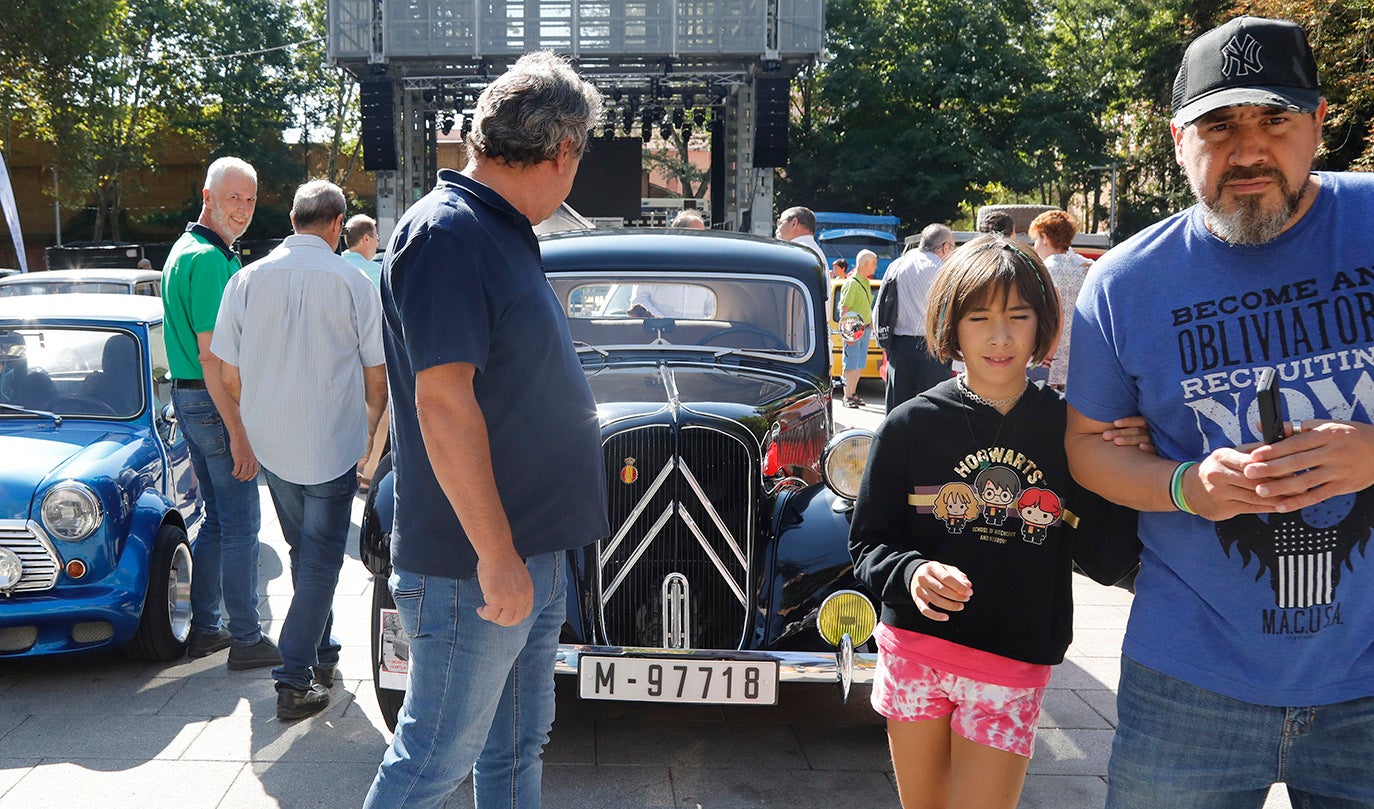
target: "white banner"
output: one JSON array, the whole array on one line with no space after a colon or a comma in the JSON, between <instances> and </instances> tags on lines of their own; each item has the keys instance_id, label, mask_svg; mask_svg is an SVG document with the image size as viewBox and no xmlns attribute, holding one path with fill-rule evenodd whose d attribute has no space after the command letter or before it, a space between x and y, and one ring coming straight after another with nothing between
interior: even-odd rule
<instances>
[{"instance_id":1,"label":"white banner","mask_svg":"<svg viewBox=\"0 0 1374 809\"><path fill-rule=\"evenodd\" d=\"M4 212L16 253L19 267L22 272L27 272L27 264L22 235L20 228L18 211L9 175L2 155L0 155L0 207Z\"/></svg>"}]
</instances>

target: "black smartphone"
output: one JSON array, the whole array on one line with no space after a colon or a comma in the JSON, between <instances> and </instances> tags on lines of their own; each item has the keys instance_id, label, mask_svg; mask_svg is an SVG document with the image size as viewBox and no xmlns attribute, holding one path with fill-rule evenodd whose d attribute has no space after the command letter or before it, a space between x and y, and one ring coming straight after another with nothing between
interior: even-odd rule
<instances>
[{"instance_id":1,"label":"black smartphone","mask_svg":"<svg viewBox=\"0 0 1374 809\"><path fill-rule=\"evenodd\" d=\"M1261 437L1266 444L1272 444L1284 438L1283 427L1284 418L1282 396L1279 388L1276 368L1264 368L1259 370L1257 377L1258 408L1260 417Z\"/></svg>"}]
</instances>

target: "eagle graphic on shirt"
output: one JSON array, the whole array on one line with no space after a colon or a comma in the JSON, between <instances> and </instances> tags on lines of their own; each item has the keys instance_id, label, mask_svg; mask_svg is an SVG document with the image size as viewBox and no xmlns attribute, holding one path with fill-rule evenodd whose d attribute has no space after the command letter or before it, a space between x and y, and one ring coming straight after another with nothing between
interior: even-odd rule
<instances>
[{"instance_id":1,"label":"eagle graphic on shirt","mask_svg":"<svg viewBox=\"0 0 1374 809\"><path fill-rule=\"evenodd\" d=\"M1290 514L1241 515L1216 524L1217 535L1228 557L1237 552L1244 568L1254 559L1258 564L1257 581L1267 572L1279 608L1304 608L1334 603L1343 569L1353 570L1356 550L1364 558L1374 532L1374 486L1353 494L1335 496Z\"/></svg>"}]
</instances>

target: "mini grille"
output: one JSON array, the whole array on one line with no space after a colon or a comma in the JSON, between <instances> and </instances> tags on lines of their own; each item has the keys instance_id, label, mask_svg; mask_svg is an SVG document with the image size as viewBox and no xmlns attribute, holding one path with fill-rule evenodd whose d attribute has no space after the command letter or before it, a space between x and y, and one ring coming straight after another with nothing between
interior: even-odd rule
<instances>
[{"instance_id":1,"label":"mini grille","mask_svg":"<svg viewBox=\"0 0 1374 809\"><path fill-rule=\"evenodd\" d=\"M612 537L598 545L603 626L607 642L614 645L658 647L663 643L663 582L669 575L680 574L687 579L690 597L685 622L690 627L692 648L736 649L744 636L751 590L749 580L757 465L745 444L730 434L710 428L690 426L680 430L664 425L629 430L612 436L605 443L609 482ZM633 465L634 475L624 472Z\"/></svg>"},{"instance_id":2,"label":"mini grille","mask_svg":"<svg viewBox=\"0 0 1374 809\"><path fill-rule=\"evenodd\" d=\"M50 542L30 528L27 523L10 522L0 525L0 546L17 554L23 566L23 574L13 593L43 591L51 588L56 584L61 564Z\"/></svg>"}]
</instances>

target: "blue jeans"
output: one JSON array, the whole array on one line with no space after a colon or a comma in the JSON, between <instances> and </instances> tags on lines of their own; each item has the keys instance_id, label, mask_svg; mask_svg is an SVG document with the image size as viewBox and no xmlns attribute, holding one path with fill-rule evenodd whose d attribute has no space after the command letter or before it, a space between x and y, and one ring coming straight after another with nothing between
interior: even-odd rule
<instances>
[{"instance_id":1,"label":"blue jeans","mask_svg":"<svg viewBox=\"0 0 1374 809\"><path fill-rule=\"evenodd\" d=\"M1349 809L1374 807L1374 697L1323 706L1279 708L1245 703L1169 677L1123 656L1118 702L1119 721L1109 766L1107 809L1260 809L1273 782L1285 782L1295 808Z\"/></svg>"},{"instance_id":2,"label":"blue jeans","mask_svg":"<svg viewBox=\"0 0 1374 809\"><path fill-rule=\"evenodd\" d=\"M236 646L255 645L261 637L257 587L259 550L260 504L256 481L238 481L232 475L234 463L230 452L228 432L207 390L174 387L171 396L178 422L186 439L205 510L204 519L193 547L192 612L192 631L214 634L221 626L221 599L228 614L228 629Z\"/></svg>"},{"instance_id":3,"label":"blue jeans","mask_svg":"<svg viewBox=\"0 0 1374 809\"><path fill-rule=\"evenodd\" d=\"M517 626L501 627L475 614L484 601L476 578L459 580L395 571L389 581L403 629L411 636L408 688L392 744L385 755L364 805L365 809L440 807L472 769L477 809L539 809L542 755L555 714L554 670L559 632L566 618L564 553L558 552L531 557L527 561L535 592L533 613Z\"/></svg>"},{"instance_id":4,"label":"blue jeans","mask_svg":"<svg viewBox=\"0 0 1374 809\"><path fill-rule=\"evenodd\" d=\"M282 664L271 672L275 680L301 690L310 689L311 666L334 667L338 663L341 646L332 636L332 606L350 528L353 497L358 485L356 470L352 467L336 479L317 484L298 484L283 480L264 467L263 471L289 551L293 595L278 641Z\"/></svg>"}]
</instances>

